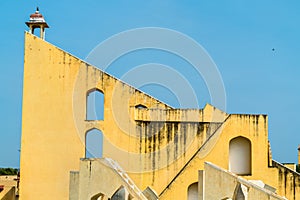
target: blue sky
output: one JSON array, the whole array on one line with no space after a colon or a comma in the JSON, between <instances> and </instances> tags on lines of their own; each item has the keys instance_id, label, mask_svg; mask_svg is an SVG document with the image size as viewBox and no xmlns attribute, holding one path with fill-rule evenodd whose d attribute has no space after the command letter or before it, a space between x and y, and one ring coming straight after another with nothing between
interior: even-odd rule
<instances>
[{"instance_id":1,"label":"blue sky","mask_svg":"<svg viewBox=\"0 0 300 200\"><path fill-rule=\"evenodd\" d=\"M149 27L161 27L175 30L185 34L192 38L204 47L217 65L222 77L226 91L227 101L226 112L231 113L258 113L269 114L269 135L274 159L283 162L297 162L297 148L300 141L300 136L298 126L300 122L299 114L300 90L299 78L300 72L300 2L296 0L284 1L280 0L250 1L233 0L221 1L214 0L200 1L159 0L147 1L132 0L128 1L98 1L94 0L78 1L65 0L55 1L28 1L0 0L1 13L0 50L1 65L0 70L0 105L1 109L0 116L1 129L0 136L0 167L18 167L21 130L21 123L24 39L24 32L27 28L24 22L28 20L30 14L34 12L37 5L51 27L46 34L46 40L79 57L84 59L95 46L109 37L120 32L134 28ZM162 62L171 66L177 63L176 58L156 51L149 54L145 51L122 57L112 65L111 73L117 76L121 76L123 72L144 62ZM162 95L162 89L156 85L152 87L148 85L142 89L172 105L177 105L170 91L164 92L171 95ZM204 89L200 102L200 106L209 101L207 93ZM126 69L119 67L126 65Z\"/></svg>"}]
</instances>

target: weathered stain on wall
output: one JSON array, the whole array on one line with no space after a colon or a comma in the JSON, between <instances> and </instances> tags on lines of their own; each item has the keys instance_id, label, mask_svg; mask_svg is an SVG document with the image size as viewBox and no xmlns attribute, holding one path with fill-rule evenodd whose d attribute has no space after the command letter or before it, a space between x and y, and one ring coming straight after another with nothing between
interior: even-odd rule
<instances>
[{"instance_id":1,"label":"weathered stain on wall","mask_svg":"<svg viewBox=\"0 0 300 200\"><path fill-rule=\"evenodd\" d=\"M69 171L79 171L80 163L79 159L85 157L85 141L86 133L92 129L99 129L103 134L103 156L111 158L117 161L142 191L149 186L159 194L161 199L186 199L188 185L198 181L198 170L204 169L204 161L210 161L227 170L229 163L229 142L236 137L244 137L251 141L252 161L251 175L243 177L247 179L261 180L277 189L280 195L292 191L287 183L288 175L278 175L277 168L270 168L270 150L268 144L268 120L266 115L229 115L208 104L202 110L190 109L176 109L132 87L112 76L96 68L52 45L26 32L25 38L24 85L23 92L21 158L21 199L69 199ZM104 119L92 121L86 118L87 93L95 89L104 93ZM289 180L295 181L295 193L299 193L298 178ZM144 108L136 108L140 104ZM53 187L49 191L49 185Z\"/></svg>"},{"instance_id":2,"label":"weathered stain on wall","mask_svg":"<svg viewBox=\"0 0 300 200\"><path fill-rule=\"evenodd\" d=\"M277 189L278 187L278 193L286 197L290 200L295 200L300 199L300 174L295 171L294 171L275 161L273 161L272 164L273 167L277 169L278 184Z\"/></svg>"}]
</instances>

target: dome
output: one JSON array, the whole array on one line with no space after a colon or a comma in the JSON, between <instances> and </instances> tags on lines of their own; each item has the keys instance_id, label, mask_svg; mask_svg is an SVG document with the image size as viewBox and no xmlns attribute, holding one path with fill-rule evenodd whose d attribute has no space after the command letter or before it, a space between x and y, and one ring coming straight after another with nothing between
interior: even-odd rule
<instances>
[{"instance_id":1,"label":"dome","mask_svg":"<svg viewBox=\"0 0 300 200\"><path fill-rule=\"evenodd\" d=\"M28 21L33 22L45 22L45 20L42 14L40 12L39 14L39 9L38 6L36 11L34 11L36 12L30 15L30 20Z\"/></svg>"},{"instance_id":2,"label":"dome","mask_svg":"<svg viewBox=\"0 0 300 200\"><path fill-rule=\"evenodd\" d=\"M49 27L45 20L43 16L39 11L39 10L38 6L35 12L36 13L31 14L30 17L29 21L25 22L25 23L29 28L29 33L34 34L34 30L37 28L41 29L40 30L40 36L44 41L45 37L45 28L49 28Z\"/></svg>"},{"instance_id":3,"label":"dome","mask_svg":"<svg viewBox=\"0 0 300 200\"><path fill-rule=\"evenodd\" d=\"M43 15L38 12L34 12L36 13L30 15L30 18L44 18Z\"/></svg>"}]
</instances>

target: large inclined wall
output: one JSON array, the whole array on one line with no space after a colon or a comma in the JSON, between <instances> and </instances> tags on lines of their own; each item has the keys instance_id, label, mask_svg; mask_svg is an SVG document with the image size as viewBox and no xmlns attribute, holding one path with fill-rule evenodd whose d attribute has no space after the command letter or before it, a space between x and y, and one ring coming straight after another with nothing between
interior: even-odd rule
<instances>
[{"instance_id":1,"label":"large inclined wall","mask_svg":"<svg viewBox=\"0 0 300 200\"><path fill-rule=\"evenodd\" d=\"M278 171L275 167L270 169L267 116L263 115L229 115L208 104L201 110L191 109L175 109L117 79L29 33L25 33L24 79L23 90L21 158L20 200L49 199L69 199L69 181L70 171L79 171L80 159L85 157L85 141L87 132L94 129L100 130L103 134L103 157L112 158L124 169L139 188L143 190L149 186L163 199L187 199L187 188L193 183L198 181L198 170L204 169L204 162L208 161L228 170L229 150L229 144L232 139L239 137L247 138L251 142L252 160L251 173L244 178L262 180L273 187L278 188ZM90 91L96 91L104 93L104 120L87 120L87 97Z\"/></svg>"}]
</instances>

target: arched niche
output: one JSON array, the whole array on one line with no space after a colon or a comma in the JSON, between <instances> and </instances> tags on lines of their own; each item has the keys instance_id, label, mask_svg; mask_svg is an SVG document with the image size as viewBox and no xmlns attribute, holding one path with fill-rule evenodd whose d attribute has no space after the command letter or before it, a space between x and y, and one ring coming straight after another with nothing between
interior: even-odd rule
<instances>
[{"instance_id":1,"label":"arched niche","mask_svg":"<svg viewBox=\"0 0 300 200\"><path fill-rule=\"evenodd\" d=\"M229 143L229 171L230 171L238 175L251 175L251 165L252 161L251 148L251 141L245 137L239 136L240 137L233 138Z\"/></svg>"},{"instance_id":2,"label":"arched niche","mask_svg":"<svg viewBox=\"0 0 300 200\"><path fill-rule=\"evenodd\" d=\"M186 199L191 200L198 200L198 182L197 182L195 183L194 183L190 185L189 185L187 193L188 193L188 198Z\"/></svg>"}]
</instances>

